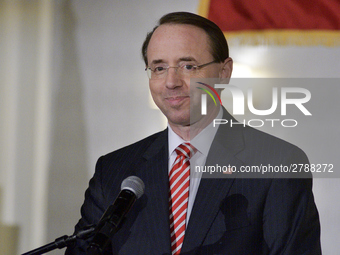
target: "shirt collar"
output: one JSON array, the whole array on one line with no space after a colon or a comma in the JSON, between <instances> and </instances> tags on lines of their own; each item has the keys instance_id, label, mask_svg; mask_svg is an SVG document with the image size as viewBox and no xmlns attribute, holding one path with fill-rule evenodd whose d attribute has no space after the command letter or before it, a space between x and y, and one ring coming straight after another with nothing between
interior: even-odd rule
<instances>
[{"instance_id":1,"label":"shirt collar","mask_svg":"<svg viewBox=\"0 0 340 255\"><path fill-rule=\"evenodd\" d=\"M168 125L168 141L169 157L180 144L187 142L187 141L184 140L173 131L169 124Z\"/></svg>"},{"instance_id":2,"label":"shirt collar","mask_svg":"<svg viewBox=\"0 0 340 255\"><path fill-rule=\"evenodd\" d=\"M206 156L207 156L211 146L213 140L216 134L218 127L213 127L213 122L211 122L208 126L201 131L195 138L190 141L193 146L201 153ZM173 131L169 124L168 125L168 135L169 139L168 141L169 157L180 144L188 142L184 140ZM216 119L221 119L223 115L223 111L221 107L217 116L216 115Z\"/></svg>"}]
</instances>

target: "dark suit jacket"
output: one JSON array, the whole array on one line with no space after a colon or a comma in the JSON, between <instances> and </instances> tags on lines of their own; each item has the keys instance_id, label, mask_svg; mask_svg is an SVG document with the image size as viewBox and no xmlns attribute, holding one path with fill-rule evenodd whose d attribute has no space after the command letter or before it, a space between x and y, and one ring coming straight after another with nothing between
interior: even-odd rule
<instances>
[{"instance_id":1,"label":"dark suit jacket","mask_svg":"<svg viewBox=\"0 0 340 255\"><path fill-rule=\"evenodd\" d=\"M320 228L318 214L312 194L312 178L242 178L237 174L232 174L227 178L202 178L187 228L181 254L225 254L250 255L263 254L321 254L320 243ZM82 217L76 227L76 232L86 226L97 223L108 206L112 204L119 192L121 181L131 175L136 175L145 182L145 193L135 204L129 213L126 222L113 238L109 254L154 254L161 255L170 254L170 238L168 204L168 131L165 130L124 148L103 156L98 160L95 173L85 194L85 201L81 209ZM305 153L295 146L267 134L242 125L221 125L214 140L205 165L229 165L238 167L257 165L288 165L292 163L309 163ZM85 254L88 241L78 241L76 247L67 249L66 254ZM224 109L224 119L232 118Z\"/></svg>"}]
</instances>

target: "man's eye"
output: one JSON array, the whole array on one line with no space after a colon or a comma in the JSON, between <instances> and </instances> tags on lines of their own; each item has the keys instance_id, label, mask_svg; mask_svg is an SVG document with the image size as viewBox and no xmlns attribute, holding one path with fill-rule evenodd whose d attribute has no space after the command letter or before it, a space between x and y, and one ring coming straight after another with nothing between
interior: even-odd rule
<instances>
[{"instance_id":1,"label":"man's eye","mask_svg":"<svg viewBox=\"0 0 340 255\"><path fill-rule=\"evenodd\" d=\"M187 65L183 66L183 69L190 71L194 70L195 68L195 66L193 65Z\"/></svg>"},{"instance_id":2,"label":"man's eye","mask_svg":"<svg viewBox=\"0 0 340 255\"><path fill-rule=\"evenodd\" d=\"M165 68L160 66L161 67L156 67L154 68L154 72L161 72L165 70Z\"/></svg>"}]
</instances>

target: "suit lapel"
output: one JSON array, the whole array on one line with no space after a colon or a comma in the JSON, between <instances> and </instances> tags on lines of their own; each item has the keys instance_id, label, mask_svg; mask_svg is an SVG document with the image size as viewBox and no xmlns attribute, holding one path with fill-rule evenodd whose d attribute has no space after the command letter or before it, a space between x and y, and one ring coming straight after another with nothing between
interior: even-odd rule
<instances>
[{"instance_id":1,"label":"suit lapel","mask_svg":"<svg viewBox=\"0 0 340 255\"><path fill-rule=\"evenodd\" d=\"M202 176L198 192L196 196L189 222L186 232L182 250L183 253L192 251L202 245L203 242L220 208L220 203L227 195L235 179L236 174L228 175L214 176L214 178L208 173ZM216 166L217 163L220 166L235 166L239 169L243 162L237 158L236 154L244 148L242 131L239 127L231 128L227 125L221 125L217 132L208 155L206 163L206 166ZM224 109L223 119L232 118Z\"/></svg>"},{"instance_id":2,"label":"suit lapel","mask_svg":"<svg viewBox=\"0 0 340 255\"><path fill-rule=\"evenodd\" d=\"M148 224L148 230L152 238L150 238L150 244L153 248L151 249L157 254L165 254L170 253L170 238L168 200L169 185L168 180L168 148L167 143L168 135L168 131L164 130L160 135L147 150L144 155L146 162L140 175L145 184L145 193L147 200L147 204L145 214L145 220Z\"/></svg>"}]
</instances>

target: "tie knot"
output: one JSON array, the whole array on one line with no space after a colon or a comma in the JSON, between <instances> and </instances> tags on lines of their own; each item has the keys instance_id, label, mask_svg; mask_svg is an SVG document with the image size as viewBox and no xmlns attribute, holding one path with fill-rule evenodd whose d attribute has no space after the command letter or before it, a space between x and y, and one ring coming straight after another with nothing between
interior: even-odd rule
<instances>
[{"instance_id":1,"label":"tie knot","mask_svg":"<svg viewBox=\"0 0 340 255\"><path fill-rule=\"evenodd\" d=\"M187 158L190 158L196 153L197 149L189 143L184 143L180 145L175 149L175 150L178 156L183 156Z\"/></svg>"}]
</instances>

